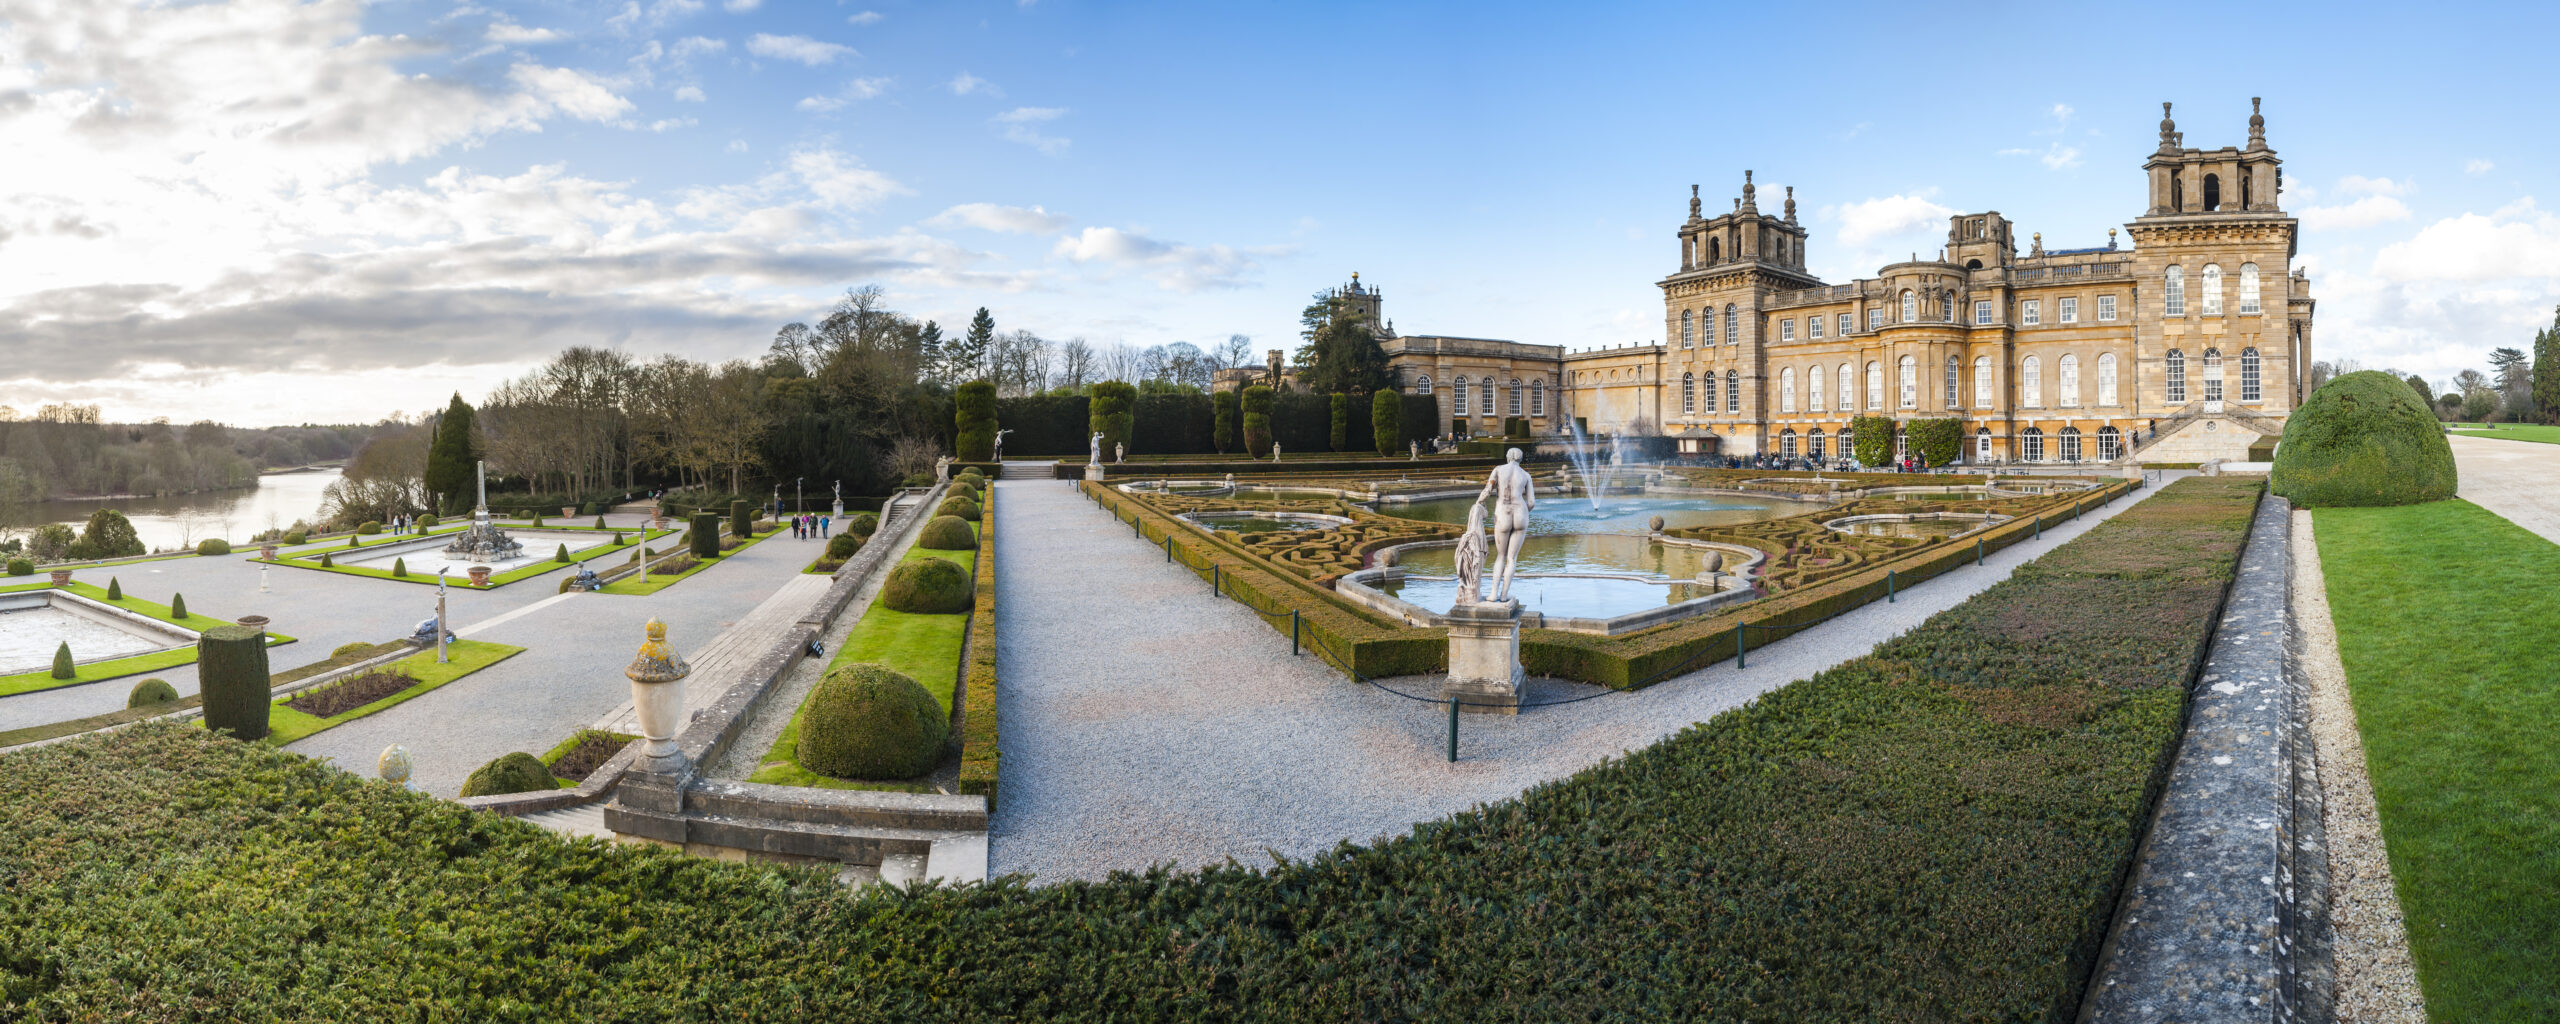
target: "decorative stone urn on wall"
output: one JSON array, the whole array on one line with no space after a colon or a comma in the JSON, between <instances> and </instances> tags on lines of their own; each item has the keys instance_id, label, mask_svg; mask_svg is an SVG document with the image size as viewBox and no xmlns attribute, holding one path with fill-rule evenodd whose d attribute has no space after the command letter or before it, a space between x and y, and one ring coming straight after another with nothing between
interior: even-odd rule
<instances>
[{"instance_id":1,"label":"decorative stone urn on wall","mask_svg":"<svg viewBox=\"0 0 2560 1024\"><path fill-rule=\"evenodd\" d=\"M683 681L691 669L667 641L667 626L653 617L645 626L646 638L626 671L633 684L633 699L644 742L640 755L647 770L666 771L681 767L684 757L674 741L683 723L685 702Z\"/></svg>"},{"instance_id":2,"label":"decorative stone urn on wall","mask_svg":"<svg viewBox=\"0 0 2560 1024\"><path fill-rule=\"evenodd\" d=\"M265 633L271 619L266 616L253 614L235 619L236 624L248 628L258 630L261 634Z\"/></svg>"},{"instance_id":3,"label":"decorative stone urn on wall","mask_svg":"<svg viewBox=\"0 0 2560 1024\"><path fill-rule=\"evenodd\" d=\"M64 569L49 570L49 575L52 586L59 587L68 586L72 581L72 570Z\"/></svg>"},{"instance_id":4,"label":"decorative stone urn on wall","mask_svg":"<svg viewBox=\"0 0 2560 1024\"><path fill-rule=\"evenodd\" d=\"M278 546L272 543L262 544L259 558L271 561L276 559L278 552Z\"/></svg>"},{"instance_id":5,"label":"decorative stone urn on wall","mask_svg":"<svg viewBox=\"0 0 2560 1024\"><path fill-rule=\"evenodd\" d=\"M474 586L485 587L489 585L492 571L492 567L485 565L474 565L467 568L470 584Z\"/></svg>"},{"instance_id":6,"label":"decorative stone urn on wall","mask_svg":"<svg viewBox=\"0 0 2560 1024\"><path fill-rule=\"evenodd\" d=\"M561 513L564 518L578 516L578 510L576 506L563 506Z\"/></svg>"}]
</instances>

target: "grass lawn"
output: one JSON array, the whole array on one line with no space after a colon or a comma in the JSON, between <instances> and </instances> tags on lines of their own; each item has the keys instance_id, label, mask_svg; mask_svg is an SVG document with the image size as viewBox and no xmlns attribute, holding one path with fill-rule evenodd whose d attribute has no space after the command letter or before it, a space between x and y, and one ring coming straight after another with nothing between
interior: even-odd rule
<instances>
[{"instance_id":1,"label":"grass lawn","mask_svg":"<svg viewBox=\"0 0 2560 1024\"><path fill-rule=\"evenodd\" d=\"M394 576L390 569L319 564L320 556L362 551L366 548L385 543L400 543L416 539L416 535L391 535L385 534L366 545L350 548L343 543L303 549L291 554L280 552L278 559L271 561L253 558L249 561L342 574L429 585L437 584L437 577L431 573L414 571L405 576ZM519 529L626 534L625 543L609 544L571 553L569 564L547 559L507 571L492 574L487 589L545 574L580 563L627 554L634 542L628 538L629 528L600 530L591 526L573 525L548 525L537 527L526 525ZM650 531L640 542L653 541L675 532L671 530ZM467 576L456 575L448 578L455 586L469 587ZM428 535L455 531L439 529Z\"/></svg>"},{"instance_id":2,"label":"grass lawn","mask_svg":"<svg viewBox=\"0 0 2560 1024\"><path fill-rule=\"evenodd\" d=\"M378 713L523 652L523 648L488 642L457 640L447 646L448 662L437 663L432 648L384 666L406 672L418 680L416 684L384 698L324 719L284 707L280 701L270 707L270 733L261 742L282 746L352 720Z\"/></svg>"},{"instance_id":3,"label":"grass lawn","mask_svg":"<svg viewBox=\"0 0 2560 1024\"><path fill-rule=\"evenodd\" d=\"M2451 500L2401 508L2317 510L2317 535L2339 640L2414 959L2432 1020L2469 1022L2542 1021L2560 1018L2560 827L2560 648L2551 643L2560 611L2560 547L2466 501Z\"/></svg>"},{"instance_id":4,"label":"grass lawn","mask_svg":"<svg viewBox=\"0 0 2560 1024\"><path fill-rule=\"evenodd\" d=\"M965 635L967 614L915 614L888 609L876 599L848 635L827 668L862 662L877 663L914 679L931 692L947 716L950 712ZM769 784L848 789L884 789L918 791L925 789L922 783L874 783L835 779L803 769L796 761L797 736L814 687L749 781ZM941 557L973 570L977 551L939 551L915 548L902 561Z\"/></svg>"},{"instance_id":5,"label":"grass lawn","mask_svg":"<svg viewBox=\"0 0 2560 1024\"><path fill-rule=\"evenodd\" d=\"M193 663L198 655L195 646L183 647L76 666L74 679L55 679L49 669L0 677L0 697L145 673ZM75 580L66 589L81 596L195 631L233 624L229 621L191 613L183 618L173 616L168 606L131 596L109 601L106 589ZM49 588L49 582L0 588L0 594ZM294 642L293 637L269 633L269 647Z\"/></svg>"},{"instance_id":6,"label":"grass lawn","mask_svg":"<svg viewBox=\"0 0 2560 1024\"><path fill-rule=\"evenodd\" d=\"M720 564L729 557L782 531L783 527L777 523L746 540L737 547L712 558L700 560L694 567L676 574L652 574L645 584L639 580L636 573L607 583L598 593L629 596L642 596L653 594L695 574Z\"/></svg>"},{"instance_id":7,"label":"grass lawn","mask_svg":"<svg viewBox=\"0 0 2560 1024\"><path fill-rule=\"evenodd\" d=\"M2560 444L2560 426L2537 424L2503 424L2487 426L2456 424L2451 433L2466 436Z\"/></svg>"}]
</instances>

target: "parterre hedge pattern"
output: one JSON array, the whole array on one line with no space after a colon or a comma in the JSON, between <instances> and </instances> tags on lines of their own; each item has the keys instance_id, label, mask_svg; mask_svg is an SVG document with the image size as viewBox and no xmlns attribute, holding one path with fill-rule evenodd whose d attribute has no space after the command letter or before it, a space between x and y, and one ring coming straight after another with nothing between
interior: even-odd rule
<instances>
[{"instance_id":1,"label":"parterre hedge pattern","mask_svg":"<svg viewBox=\"0 0 2560 1024\"><path fill-rule=\"evenodd\" d=\"M2198 593L2139 626L2168 658L2087 652L2078 630L2020 631L1989 609L2051 606L2057 586L2091 587L2115 608L2163 580L2228 578L2227 542L2246 529L2250 485L2230 478L2184 480L2073 543L2077 566L2021 574L1921 627L1929 642L1855 660L1621 758L1385 841L1273 866L1121 874L1100 883L845 890L820 870L722 862L550 834L261 747L153 724L12 755L0 795L0 1009L32 1018L863 1021L913 1020L1330 1021L1414 1020L2070 1021L2179 726L2183 695L2219 601ZM1967 638L2059 674L2021 672L1974 686ZM2105 567L2108 550L2142 554L2191 540L2192 558L2122 576Z\"/></svg>"},{"instance_id":2,"label":"parterre hedge pattern","mask_svg":"<svg viewBox=\"0 0 2560 1024\"><path fill-rule=\"evenodd\" d=\"M961 759L959 785L961 793L986 795L990 812L997 806L999 774L998 647L996 632L996 568L994 492L990 487L983 516L978 528L978 550L973 578L974 601L968 629L958 727Z\"/></svg>"}]
</instances>

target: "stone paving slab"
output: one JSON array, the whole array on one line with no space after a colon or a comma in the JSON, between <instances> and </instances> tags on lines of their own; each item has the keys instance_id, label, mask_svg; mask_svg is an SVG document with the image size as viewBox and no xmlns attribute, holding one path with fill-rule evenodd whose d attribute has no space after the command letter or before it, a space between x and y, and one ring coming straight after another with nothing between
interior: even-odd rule
<instances>
[{"instance_id":1,"label":"stone paving slab","mask_svg":"<svg viewBox=\"0 0 2560 1024\"><path fill-rule=\"evenodd\" d=\"M2560 445L2454 435L2447 437L2456 459L2459 478L2458 495L2546 539L2560 544Z\"/></svg>"}]
</instances>

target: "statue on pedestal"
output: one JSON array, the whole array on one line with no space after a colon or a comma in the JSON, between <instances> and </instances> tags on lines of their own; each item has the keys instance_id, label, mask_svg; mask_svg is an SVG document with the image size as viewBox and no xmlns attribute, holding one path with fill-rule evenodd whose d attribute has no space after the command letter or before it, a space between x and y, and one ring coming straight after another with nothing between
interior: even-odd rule
<instances>
[{"instance_id":1,"label":"statue on pedestal","mask_svg":"<svg viewBox=\"0 0 2560 1024\"><path fill-rule=\"evenodd\" d=\"M1458 606L1474 605L1482 602L1481 570L1487 546L1483 525L1484 507L1479 501L1469 508L1455 552L1455 568L1459 583Z\"/></svg>"},{"instance_id":2,"label":"statue on pedestal","mask_svg":"<svg viewBox=\"0 0 2560 1024\"><path fill-rule=\"evenodd\" d=\"M1496 558L1493 603L1509 603L1511 585L1521 549L1528 532L1529 515L1534 506L1534 484L1530 474L1520 465L1524 454L1517 447L1506 452L1506 462L1492 471L1476 502L1479 509L1489 500L1493 501L1492 526L1492 552Z\"/></svg>"},{"instance_id":3,"label":"statue on pedestal","mask_svg":"<svg viewBox=\"0 0 2560 1024\"><path fill-rule=\"evenodd\" d=\"M1102 442L1104 438L1104 434L1100 432L1093 432L1090 439L1089 465L1101 465Z\"/></svg>"}]
</instances>

